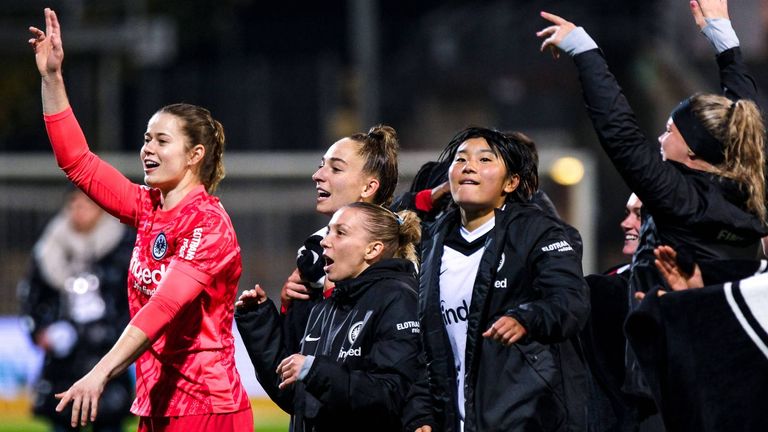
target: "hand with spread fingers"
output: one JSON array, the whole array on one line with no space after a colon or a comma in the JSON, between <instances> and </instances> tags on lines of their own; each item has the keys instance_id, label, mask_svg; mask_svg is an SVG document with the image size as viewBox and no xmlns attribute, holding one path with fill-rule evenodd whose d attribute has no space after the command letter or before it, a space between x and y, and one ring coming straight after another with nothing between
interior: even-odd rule
<instances>
[{"instance_id":1,"label":"hand with spread fingers","mask_svg":"<svg viewBox=\"0 0 768 432\"><path fill-rule=\"evenodd\" d=\"M540 48L542 52L546 49L549 48L555 58L558 58L559 54L560 45L563 40L570 32L576 28L575 24L572 23L559 16L546 12L540 12L541 17L554 24L536 33L537 37L544 38Z\"/></svg>"},{"instance_id":2,"label":"hand with spread fingers","mask_svg":"<svg viewBox=\"0 0 768 432\"><path fill-rule=\"evenodd\" d=\"M240 296L237 302L235 303L235 307L239 310L247 310L251 308L255 307L260 304L267 300L267 296L264 290L260 286L259 284L256 284L253 289L244 291Z\"/></svg>"},{"instance_id":3,"label":"hand with spread fingers","mask_svg":"<svg viewBox=\"0 0 768 432\"><path fill-rule=\"evenodd\" d=\"M506 346L512 345L526 335L527 331L515 318L507 316L503 316L496 321L489 329L482 334L483 337L490 338Z\"/></svg>"},{"instance_id":4,"label":"hand with spread fingers","mask_svg":"<svg viewBox=\"0 0 768 432\"><path fill-rule=\"evenodd\" d=\"M96 368L95 368L74 384L67 391L54 395L60 401L56 408L57 413L63 411L68 404L72 402L72 408L71 425L74 429L79 424L85 427L89 421L94 422L97 416L99 399L108 380L106 375L102 373Z\"/></svg>"},{"instance_id":5,"label":"hand with spread fingers","mask_svg":"<svg viewBox=\"0 0 768 432\"><path fill-rule=\"evenodd\" d=\"M704 285L700 267L695 263L692 274L685 273L677 263L677 253L671 246L659 246L653 251L656 258L655 265L670 287L674 291L678 291L703 287Z\"/></svg>"},{"instance_id":6,"label":"hand with spread fingers","mask_svg":"<svg viewBox=\"0 0 768 432\"><path fill-rule=\"evenodd\" d=\"M46 26L45 32L33 26L29 26L29 30L33 37L28 40L34 51L37 67L40 75L44 78L50 75L61 74L61 71L64 55L61 37L61 30L58 19L55 12L48 7L44 11Z\"/></svg>"},{"instance_id":7,"label":"hand with spread fingers","mask_svg":"<svg viewBox=\"0 0 768 432\"><path fill-rule=\"evenodd\" d=\"M278 387L278 388L282 390L298 381L300 373L306 359L305 355L298 354L294 354L288 357L287 357L281 361L276 370L276 372L281 378L281 382Z\"/></svg>"}]
</instances>

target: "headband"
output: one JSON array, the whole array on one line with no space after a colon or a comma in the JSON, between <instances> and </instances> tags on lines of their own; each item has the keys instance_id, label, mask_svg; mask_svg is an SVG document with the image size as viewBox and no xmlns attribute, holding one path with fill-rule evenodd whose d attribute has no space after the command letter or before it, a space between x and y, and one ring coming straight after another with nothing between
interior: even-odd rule
<instances>
[{"instance_id":1,"label":"headband","mask_svg":"<svg viewBox=\"0 0 768 432\"><path fill-rule=\"evenodd\" d=\"M692 150L696 156L714 165L718 165L724 161L724 153L723 144L712 135L695 115L691 105L691 97L681 102L671 113L671 118L688 146Z\"/></svg>"}]
</instances>

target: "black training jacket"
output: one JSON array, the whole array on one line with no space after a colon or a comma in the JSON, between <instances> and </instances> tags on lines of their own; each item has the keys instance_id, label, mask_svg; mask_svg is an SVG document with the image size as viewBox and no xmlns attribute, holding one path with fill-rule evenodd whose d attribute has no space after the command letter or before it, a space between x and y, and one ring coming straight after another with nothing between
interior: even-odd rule
<instances>
[{"instance_id":1,"label":"black training jacket","mask_svg":"<svg viewBox=\"0 0 768 432\"><path fill-rule=\"evenodd\" d=\"M417 281L413 264L404 259L387 259L373 265L356 278L337 283L331 297L315 305L310 313L301 343L301 354L315 356L315 360L304 380L284 390L277 389L280 379L275 370L282 359L294 353L287 350L278 313L273 303L269 300L248 311L237 311L235 319L258 379L270 398L291 415L290 430L294 432L355 431L402 431L402 411L406 396L419 370L420 335L417 314Z\"/></svg>"},{"instance_id":2,"label":"black training jacket","mask_svg":"<svg viewBox=\"0 0 768 432\"><path fill-rule=\"evenodd\" d=\"M643 220L638 248L633 259L633 284L636 290L646 291L662 282L653 264L653 248L664 243L677 249L687 247L697 260L733 258L754 258L760 238L768 233L759 218L746 209L747 196L734 181L708 173L690 169L679 163L662 160L659 143L643 134L638 125L635 116L614 77L610 72L601 51L594 49L575 56L574 60L578 69L588 113L603 148L629 187L643 201ZM743 63L740 49L736 47L725 51L717 56L721 83L725 96L734 99L744 98L755 100L757 90Z\"/></svg>"},{"instance_id":3,"label":"black training jacket","mask_svg":"<svg viewBox=\"0 0 768 432\"><path fill-rule=\"evenodd\" d=\"M496 210L495 228L488 235L476 278L468 317L465 363L465 431L586 431L586 372L577 337L589 314L588 290L582 275L581 264L559 222L544 213L535 205L510 203L502 210ZM434 430L459 431L454 360L440 307L439 273L446 235L459 227L459 212L454 210L441 218L423 238L419 301L419 314L428 369L428 391L422 391L420 403L413 403L414 413L407 418L410 426L431 424ZM480 336L501 316L514 316L528 331L524 339L508 347Z\"/></svg>"}]
</instances>

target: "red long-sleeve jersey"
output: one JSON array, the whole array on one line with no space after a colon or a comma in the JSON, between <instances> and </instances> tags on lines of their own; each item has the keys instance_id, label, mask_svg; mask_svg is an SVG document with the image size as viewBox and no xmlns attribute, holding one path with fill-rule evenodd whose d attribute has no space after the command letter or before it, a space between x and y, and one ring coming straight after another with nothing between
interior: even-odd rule
<instances>
[{"instance_id":1,"label":"red long-sleeve jersey","mask_svg":"<svg viewBox=\"0 0 768 432\"><path fill-rule=\"evenodd\" d=\"M138 230L136 241L129 267L128 292L132 324L144 331L153 342L152 347L136 361L137 395L131 410L134 414L144 416L178 416L233 412L248 408L249 401L235 366L232 327L235 300L239 278L242 270L240 248L230 219L217 198L208 194L202 185L191 191L172 210L161 210L161 191L133 183L111 166L91 153L71 108L60 113L45 116L46 125L58 164L72 181L107 211Z\"/></svg>"}]
</instances>

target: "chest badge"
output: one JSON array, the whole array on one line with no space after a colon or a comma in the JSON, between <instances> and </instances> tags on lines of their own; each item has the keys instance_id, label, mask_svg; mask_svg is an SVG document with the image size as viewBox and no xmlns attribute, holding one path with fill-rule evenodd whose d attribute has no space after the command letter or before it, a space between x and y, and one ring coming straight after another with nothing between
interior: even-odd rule
<instances>
[{"instance_id":1,"label":"chest badge","mask_svg":"<svg viewBox=\"0 0 768 432\"><path fill-rule=\"evenodd\" d=\"M161 231L156 237L153 243L152 250L152 255L155 260L159 260L163 258L166 254L168 247L167 240L165 234Z\"/></svg>"},{"instance_id":2,"label":"chest badge","mask_svg":"<svg viewBox=\"0 0 768 432\"><path fill-rule=\"evenodd\" d=\"M358 321L351 326L348 333L348 340L350 344L354 344L364 323L364 321Z\"/></svg>"}]
</instances>

